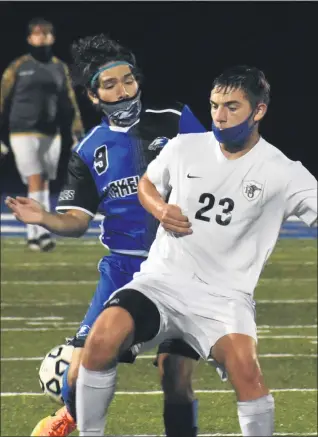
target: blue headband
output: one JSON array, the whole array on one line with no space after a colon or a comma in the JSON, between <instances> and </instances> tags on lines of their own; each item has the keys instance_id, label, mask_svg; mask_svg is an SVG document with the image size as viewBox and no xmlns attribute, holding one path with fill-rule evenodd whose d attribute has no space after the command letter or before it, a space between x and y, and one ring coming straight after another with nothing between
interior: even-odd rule
<instances>
[{"instance_id":1,"label":"blue headband","mask_svg":"<svg viewBox=\"0 0 318 437\"><path fill-rule=\"evenodd\" d=\"M104 71L119 65L128 65L132 68L134 67L126 61L116 61L118 62L114 62L106 66L101 68L96 72L91 80L91 87L93 87L96 80L100 74Z\"/></svg>"}]
</instances>

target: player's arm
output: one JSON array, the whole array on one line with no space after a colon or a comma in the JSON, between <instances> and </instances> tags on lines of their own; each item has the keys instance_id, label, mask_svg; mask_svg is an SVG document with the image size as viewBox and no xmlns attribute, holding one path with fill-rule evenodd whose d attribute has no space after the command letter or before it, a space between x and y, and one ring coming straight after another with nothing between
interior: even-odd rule
<instances>
[{"instance_id":1,"label":"player's arm","mask_svg":"<svg viewBox=\"0 0 318 437\"><path fill-rule=\"evenodd\" d=\"M68 168L67 181L62 191L61 191L56 209L59 212L66 212L63 214L55 214L45 211L40 204L32 199L20 197L15 198L7 197L6 203L17 219L25 223L41 225L51 232L57 235L71 237L79 237L85 233L91 220L96 213L99 203L99 198L95 183L87 166L76 153L72 153Z\"/></svg>"},{"instance_id":2,"label":"player's arm","mask_svg":"<svg viewBox=\"0 0 318 437\"><path fill-rule=\"evenodd\" d=\"M172 204L168 204L165 200L167 194L171 189L171 165L173 161L178 139L177 137L168 142L156 159L149 164L147 171L142 177L138 185L138 195L141 205L150 213L159 220L165 230L186 235L192 233L191 224L186 216L182 212L180 207Z\"/></svg>"},{"instance_id":3,"label":"player's arm","mask_svg":"<svg viewBox=\"0 0 318 437\"><path fill-rule=\"evenodd\" d=\"M16 62L12 62L6 69L3 74L1 79L0 92L0 129L1 131L4 124L6 116L8 112L13 91L16 79Z\"/></svg>"},{"instance_id":4,"label":"player's arm","mask_svg":"<svg viewBox=\"0 0 318 437\"><path fill-rule=\"evenodd\" d=\"M291 164L289 178L289 182L286 189L286 199L285 218L295 215L296 216L309 226L317 226L317 179L299 162L295 162Z\"/></svg>"}]
</instances>

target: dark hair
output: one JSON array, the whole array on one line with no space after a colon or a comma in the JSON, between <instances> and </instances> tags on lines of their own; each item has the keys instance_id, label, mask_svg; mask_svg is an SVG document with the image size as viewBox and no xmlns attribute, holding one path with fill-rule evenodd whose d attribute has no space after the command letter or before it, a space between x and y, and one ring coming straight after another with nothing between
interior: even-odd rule
<instances>
[{"instance_id":1,"label":"dark hair","mask_svg":"<svg viewBox=\"0 0 318 437\"><path fill-rule=\"evenodd\" d=\"M38 26L45 28L54 35L55 32L53 24L50 22L41 17L36 17L38 18L34 18L28 23L27 28L27 36L30 36L32 33L35 27Z\"/></svg>"},{"instance_id":2,"label":"dark hair","mask_svg":"<svg viewBox=\"0 0 318 437\"><path fill-rule=\"evenodd\" d=\"M138 81L140 80L140 74L137 67L135 57L133 53L119 44L118 42L111 39L106 34L100 34L98 35L90 36L80 39L72 43L71 52L73 60L72 72L73 80L75 85L81 85L88 89L96 92L98 81L94 81L96 85L91 86L91 80L101 66L113 61L125 61L131 65L133 74Z\"/></svg>"},{"instance_id":3,"label":"dark hair","mask_svg":"<svg viewBox=\"0 0 318 437\"><path fill-rule=\"evenodd\" d=\"M224 88L226 92L232 90L240 89L244 92L253 109L261 102L268 105L270 100L270 86L263 72L255 67L251 67L243 65L232 67L226 70L214 80L212 88Z\"/></svg>"}]
</instances>

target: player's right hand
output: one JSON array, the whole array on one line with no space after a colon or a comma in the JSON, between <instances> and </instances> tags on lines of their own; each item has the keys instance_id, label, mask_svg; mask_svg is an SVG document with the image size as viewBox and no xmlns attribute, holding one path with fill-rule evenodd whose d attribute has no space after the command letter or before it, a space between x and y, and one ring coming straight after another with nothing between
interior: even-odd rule
<instances>
[{"instance_id":1,"label":"player's right hand","mask_svg":"<svg viewBox=\"0 0 318 437\"><path fill-rule=\"evenodd\" d=\"M5 201L5 203L12 211L16 219L24 223L29 224L42 224L45 211L41 204L36 201L32 199L23 197L19 197L13 198L8 196Z\"/></svg>"},{"instance_id":2,"label":"player's right hand","mask_svg":"<svg viewBox=\"0 0 318 437\"><path fill-rule=\"evenodd\" d=\"M188 217L183 214L181 209L179 206L171 204L165 204L162 208L161 213L159 219L161 224L165 230L183 235L188 235L193 233L191 228L192 224L189 221Z\"/></svg>"}]
</instances>

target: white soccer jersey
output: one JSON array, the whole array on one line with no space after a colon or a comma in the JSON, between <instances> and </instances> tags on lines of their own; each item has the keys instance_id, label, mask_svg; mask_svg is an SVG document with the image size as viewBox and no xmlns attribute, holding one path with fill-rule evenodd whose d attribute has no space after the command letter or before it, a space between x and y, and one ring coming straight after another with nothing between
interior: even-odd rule
<instances>
[{"instance_id":1,"label":"white soccer jersey","mask_svg":"<svg viewBox=\"0 0 318 437\"><path fill-rule=\"evenodd\" d=\"M247 154L236 160L228 160L222 153L213 133L180 135L170 141L159 155L148 167L147 174L150 180L165 193L172 189L168 203L179 205L192 224L193 234L179 237L167 232L160 226L155 240L151 248L148 260L142 264L141 273L160 273L180 276L184 279L194 279L209 284L214 291L230 294L236 291L252 294L264 265L276 243L282 223L291 215L295 215L310 226L317 220L317 179L299 162L291 161L280 151L262 138Z\"/></svg>"}]
</instances>

